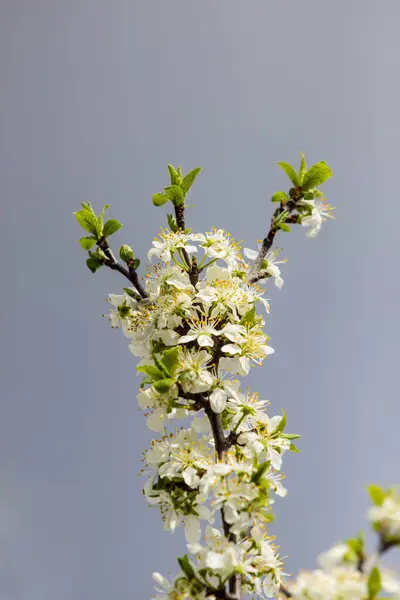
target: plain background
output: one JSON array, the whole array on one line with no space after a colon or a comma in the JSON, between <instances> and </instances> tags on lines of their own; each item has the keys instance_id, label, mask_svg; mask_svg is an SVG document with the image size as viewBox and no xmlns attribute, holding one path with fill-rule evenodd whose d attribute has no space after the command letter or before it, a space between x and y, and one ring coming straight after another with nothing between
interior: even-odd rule
<instances>
[{"instance_id":1,"label":"plain background","mask_svg":"<svg viewBox=\"0 0 400 600\"><path fill-rule=\"evenodd\" d=\"M105 297L125 285L118 274L104 270L92 275L85 266L85 256L77 242L80 232L72 215L82 201L91 201L97 209L111 202L110 215L124 221L124 229L115 236L115 244L131 243L142 260L167 211L152 207L151 195L168 183L167 162L205 168L189 197L197 206L186 215L195 232L221 225L252 248L266 230L271 213L270 195L287 184L275 161L298 162L302 150L311 162L327 160L336 174L324 191L337 208L337 221L327 223L317 239L308 240L302 227L277 239L289 261L283 268L285 284L281 292L272 286L268 293L273 308L267 326L276 353L262 370L252 372L249 384L272 403L270 414L288 411L288 430L302 434L301 453L285 460L289 496L277 503L275 532L283 555L290 555L288 571L313 567L318 551L366 526L367 486L370 481L388 485L399 480L399 211L400 3L396 0L284 1L194 0L0 0L1 381L0 446L0 600L101 600L151 597L151 572L176 573L175 555L183 555L183 534L163 534L158 511L147 508L139 476L141 453L152 437L137 409L135 362L121 333L112 331L101 315L107 311ZM392 563L399 565L399 555L391 554Z\"/></svg>"}]
</instances>

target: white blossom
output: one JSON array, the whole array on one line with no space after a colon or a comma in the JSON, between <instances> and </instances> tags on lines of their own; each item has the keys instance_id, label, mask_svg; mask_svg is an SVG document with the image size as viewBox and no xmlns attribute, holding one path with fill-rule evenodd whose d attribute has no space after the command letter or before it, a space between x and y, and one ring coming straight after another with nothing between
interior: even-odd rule
<instances>
[{"instance_id":1,"label":"white blossom","mask_svg":"<svg viewBox=\"0 0 400 600\"><path fill-rule=\"evenodd\" d=\"M380 525L386 536L393 537L400 536L400 495L393 493L389 493L384 499L381 505L377 505L373 506L369 509L368 516L371 521Z\"/></svg>"},{"instance_id":2,"label":"white blossom","mask_svg":"<svg viewBox=\"0 0 400 600\"><path fill-rule=\"evenodd\" d=\"M205 236L205 240L202 245L206 252L206 255L213 258L224 260L230 269L235 268L241 259L240 252L240 246L231 238L230 234L221 229L215 229L211 232L207 232Z\"/></svg>"},{"instance_id":3,"label":"white blossom","mask_svg":"<svg viewBox=\"0 0 400 600\"><path fill-rule=\"evenodd\" d=\"M214 343L213 336L219 336L220 332L215 327L217 320L210 321L206 318L202 318L204 319L190 320L190 328L187 334L180 337L179 342L181 345L193 341L197 341L198 345L202 347L213 347Z\"/></svg>"},{"instance_id":4,"label":"white blossom","mask_svg":"<svg viewBox=\"0 0 400 600\"><path fill-rule=\"evenodd\" d=\"M311 238L315 237L319 232L321 228L323 222L328 218L333 219L334 217L332 213L333 208L329 204L323 203L321 200L318 199L314 200L301 200L302 204L306 205L306 204L312 207L312 212L310 216L302 217L301 225L309 228L306 235Z\"/></svg>"},{"instance_id":5,"label":"white blossom","mask_svg":"<svg viewBox=\"0 0 400 600\"><path fill-rule=\"evenodd\" d=\"M284 282L282 278L280 268L276 265L286 263L286 260L282 260L280 261L276 260L279 252L280 251L269 249L263 261L262 274L268 275L274 278L275 285L280 289L282 288ZM260 248L256 251L248 248L244 248L243 252L246 257L254 261L257 257L259 253Z\"/></svg>"},{"instance_id":6,"label":"white blossom","mask_svg":"<svg viewBox=\"0 0 400 600\"><path fill-rule=\"evenodd\" d=\"M193 241L204 241L205 237L201 234L186 234L178 232L177 233L171 232L167 230L163 230L159 235L159 240L157 237L153 242L153 248L148 253L148 258L150 261L154 255L166 263L170 262L174 254L180 251L185 250L188 254L197 252L197 247L189 243Z\"/></svg>"}]
</instances>

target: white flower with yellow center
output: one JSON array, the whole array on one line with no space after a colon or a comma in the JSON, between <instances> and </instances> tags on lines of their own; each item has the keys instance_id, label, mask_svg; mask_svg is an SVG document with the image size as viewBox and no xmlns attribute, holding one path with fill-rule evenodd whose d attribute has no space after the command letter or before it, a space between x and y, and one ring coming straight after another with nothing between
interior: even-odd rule
<instances>
[{"instance_id":1,"label":"white flower with yellow center","mask_svg":"<svg viewBox=\"0 0 400 600\"><path fill-rule=\"evenodd\" d=\"M167 421L173 418L183 419L187 417L189 413L187 409L183 408L175 408L169 409L168 404L168 395L161 395L152 388L148 388L148 389L140 391L137 397L140 408L145 409L149 409L150 413L146 412L147 420L147 426L150 430L164 433Z\"/></svg>"},{"instance_id":2,"label":"white flower with yellow center","mask_svg":"<svg viewBox=\"0 0 400 600\"><path fill-rule=\"evenodd\" d=\"M195 341L202 347L213 347L214 343L213 336L219 336L221 332L215 328L218 322L217 320L209 320L205 317L198 319L190 319L189 322L190 328L187 334L180 337L179 344L183 344Z\"/></svg>"},{"instance_id":3,"label":"white flower with yellow center","mask_svg":"<svg viewBox=\"0 0 400 600\"><path fill-rule=\"evenodd\" d=\"M150 504L159 506L164 527L166 531L174 532L181 523L183 523L187 542L192 544L198 542L201 536L201 532L200 519L209 521L212 515L207 507L203 504L196 504L194 508L197 514L187 514L187 510L184 514L180 508L181 503L174 498L165 490L154 489L155 475L147 481L144 487L144 494L147 500ZM183 491L181 493L182 502L184 502L187 492ZM203 500L199 494L197 498L199 502Z\"/></svg>"},{"instance_id":4,"label":"white flower with yellow center","mask_svg":"<svg viewBox=\"0 0 400 600\"><path fill-rule=\"evenodd\" d=\"M263 261L262 272L274 278L275 285L280 289L282 288L284 282L282 278L280 268L276 265L286 263L286 260L282 260L280 261L276 260L280 250L274 250L270 249L267 253ZM261 241L259 244L259 248L257 251L247 248L243 250L244 255L251 260L255 260L257 258L261 245Z\"/></svg>"},{"instance_id":5,"label":"white flower with yellow center","mask_svg":"<svg viewBox=\"0 0 400 600\"><path fill-rule=\"evenodd\" d=\"M172 585L171 583L159 573L153 573L153 578L159 587L154 587L157 593L156 600L215 600L215 595L208 595L206 585L201 586L198 580L195 581L195 585L193 585L193 580L190 582L182 571L176 578Z\"/></svg>"},{"instance_id":6,"label":"white flower with yellow center","mask_svg":"<svg viewBox=\"0 0 400 600\"><path fill-rule=\"evenodd\" d=\"M212 258L224 260L228 266L229 269L234 269L242 259L240 253L240 247L230 235L230 234L222 229L214 230L211 232L206 232L205 240L202 244L202 246L205 250L206 255Z\"/></svg>"},{"instance_id":7,"label":"white flower with yellow center","mask_svg":"<svg viewBox=\"0 0 400 600\"><path fill-rule=\"evenodd\" d=\"M263 297L265 291L257 285L253 284L242 283L242 287L243 291L246 296L246 300L247 306L252 305L256 302L260 302L264 307L268 315L270 311L270 306L268 301ZM243 312L240 313L243 314Z\"/></svg>"},{"instance_id":8,"label":"white flower with yellow center","mask_svg":"<svg viewBox=\"0 0 400 600\"><path fill-rule=\"evenodd\" d=\"M179 383L180 383L184 392L199 393L207 391L213 386L214 379L210 371L208 370L213 356L205 350L201 350L199 351L186 351L182 354L178 370Z\"/></svg>"},{"instance_id":9,"label":"white flower with yellow center","mask_svg":"<svg viewBox=\"0 0 400 600\"><path fill-rule=\"evenodd\" d=\"M278 553L276 547L272 545L269 541L263 540L260 544L257 553L252 562L256 570L260 573L261 577L256 581L256 590L259 594L261 593L268 598L272 598L277 596L282 583L283 569L283 562Z\"/></svg>"},{"instance_id":10,"label":"white flower with yellow center","mask_svg":"<svg viewBox=\"0 0 400 600\"><path fill-rule=\"evenodd\" d=\"M205 532L205 541L207 545L195 544L189 546L189 550L195 555L198 562L199 569L206 568L211 570L214 575L219 575L223 580L233 573L238 564L238 546L229 540L218 530L208 525ZM215 584L219 581L215 578Z\"/></svg>"},{"instance_id":11,"label":"white flower with yellow center","mask_svg":"<svg viewBox=\"0 0 400 600\"><path fill-rule=\"evenodd\" d=\"M246 456L251 457L254 453L259 456L259 460L270 460L272 467L276 470L280 470L282 466L282 461L284 452L290 449L291 443L289 439L275 433L276 428L280 423L283 417L277 416L270 418L261 410L261 419L257 418L257 414L251 414L248 408L243 411L249 413L237 427L237 431L242 431L238 437L238 443L247 449ZM238 423L238 418L236 415L233 422Z\"/></svg>"},{"instance_id":12,"label":"white flower with yellow center","mask_svg":"<svg viewBox=\"0 0 400 600\"><path fill-rule=\"evenodd\" d=\"M309 229L306 235L311 238L315 237L319 232L324 221L329 218L334 219L332 212L335 209L328 204L324 203L320 200L316 199L317 200L302 200L301 203L305 205L306 204L313 207L312 212L310 216L303 217L301 222L302 226L310 228Z\"/></svg>"},{"instance_id":13,"label":"white flower with yellow center","mask_svg":"<svg viewBox=\"0 0 400 600\"><path fill-rule=\"evenodd\" d=\"M161 293L164 294L168 294L171 287L180 290L185 290L189 292L196 292L195 291L190 281L188 273L175 265L169 265L162 268L156 264L153 271L148 273L146 281L146 287L150 297L150 300L155 301Z\"/></svg>"},{"instance_id":14,"label":"white flower with yellow center","mask_svg":"<svg viewBox=\"0 0 400 600\"><path fill-rule=\"evenodd\" d=\"M168 294L165 294L158 297L153 319L157 329L165 329L163 328L175 329L181 325L183 318L188 318L194 315L194 310L192 307L192 298L188 292L174 289L169 291Z\"/></svg>"},{"instance_id":15,"label":"white flower with yellow center","mask_svg":"<svg viewBox=\"0 0 400 600\"><path fill-rule=\"evenodd\" d=\"M197 247L188 243L194 241L204 241L205 239L204 234L186 234L179 232L175 233L167 230L162 230L158 237L153 240L153 248L148 253L148 258L151 262L152 257L155 256L163 261L163 262L168 263L173 259L173 255L184 250L189 254L192 253L197 252Z\"/></svg>"},{"instance_id":16,"label":"white flower with yellow center","mask_svg":"<svg viewBox=\"0 0 400 600\"><path fill-rule=\"evenodd\" d=\"M116 309L109 312L109 318L112 328L121 328L124 334L129 338L132 334L132 330L131 319L132 313L138 309L138 302L128 295L126 294L119 295L115 294L109 294L108 301Z\"/></svg>"},{"instance_id":17,"label":"white flower with yellow center","mask_svg":"<svg viewBox=\"0 0 400 600\"><path fill-rule=\"evenodd\" d=\"M228 403L228 408L232 410L235 413L231 425L233 430L238 432L251 430L255 427L257 423L263 423L267 424L270 420L265 411L269 403L267 400L261 400L257 392L250 394L247 390L245 393L241 392L237 392L233 394Z\"/></svg>"},{"instance_id":18,"label":"white flower with yellow center","mask_svg":"<svg viewBox=\"0 0 400 600\"><path fill-rule=\"evenodd\" d=\"M266 357L274 352L273 348L266 344L268 337L259 327L254 327L246 331L246 334L242 335L234 344L226 344L221 348L223 353L234 358L223 357L220 361L220 366L233 374L247 375L250 370L251 362L261 365L263 361Z\"/></svg>"},{"instance_id":19,"label":"white flower with yellow center","mask_svg":"<svg viewBox=\"0 0 400 600\"><path fill-rule=\"evenodd\" d=\"M204 437L198 437L197 432L193 429L188 431L184 430L174 437L170 436L168 442L162 442L160 448L158 448L159 442L154 443L151 450L147 452L146 459L149 463L155 464L159 464L157 471L160 477L167 477L171 479L180 476L189 487L193 488L197 487L200 481L200 476L213 462L208 438Z\"/></svg>"}]
</instances>

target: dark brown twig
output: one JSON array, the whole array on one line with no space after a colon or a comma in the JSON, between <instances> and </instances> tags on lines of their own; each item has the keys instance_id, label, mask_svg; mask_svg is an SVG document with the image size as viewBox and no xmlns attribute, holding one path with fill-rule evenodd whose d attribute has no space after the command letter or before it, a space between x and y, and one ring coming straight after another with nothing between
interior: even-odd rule
<instances>
[{"instance_id":1,"label":"dark brown twig","mask_svg":"<svg viewBox=\"0 0 400 600\"><path fill-rule=\"evenodd\" d=\"M296 208L296 202L302 198L302 190L299 188L294 191L293 198L285 204L281 203L279 208L275 212L271 220L271 224L267 236L263 239L261 247L252 267L249 276L249 283L255 283L266 276L261 273L263 260L264 260L274 241L275 236L279 228L277 221L278 217L284 212L287 211L289 215L284 223L298 223L298 215L291 215L292 211Z\"/></svg>"},{"instance_id":2,"label":"dark brown twig","mask_svg":"<svg viewBox=\"0 0 400 600\"><path fill-rule=\"evenodd\" d=\"M285 586L281 585L280 588L279 592L285 596L287 598L293 598L293 595Z\"/></svg>"},{"instance_id":3,"label":"dark brown twig","mask_svg":"<svg viewBox=\"0 0 400 600\"><path fill-rule=\"evenodd\" d=\"M119 272L128 279L135 288L141 297L142 298L147 298L148 295L142 286L139 280L138 275L136 271L133 267L133 262L129 265L128 269L119 263L108 244L107 240L103 238L99 240L98 245L108 259L103 263L111 269Z\"/></svg>"},{"instance_id":4,"label":"dark brown twig","mask_svg":"<svg viewBox=\"0 0 400 600\"><path fill-rule=\"evenodd\" d=\"M176 221L178 229L185 233L186 230L184 212L184 202L178 205L174 203L175 215ZM186 250L182 248L182 253L189 269L191 270L192 264L191 260Z\"/></svg>"}]
</instances>

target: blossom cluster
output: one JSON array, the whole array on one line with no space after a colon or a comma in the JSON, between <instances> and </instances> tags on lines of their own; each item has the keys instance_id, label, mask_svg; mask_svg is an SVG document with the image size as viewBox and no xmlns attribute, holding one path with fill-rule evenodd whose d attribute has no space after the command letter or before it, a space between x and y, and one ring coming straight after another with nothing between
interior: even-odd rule
<instances>
[{"instance_id":1,"label":"blossom cluster","mask_svg":"<svg viewBox=\"0 0 400 600\"><path fill-rule=\"evenodd\" d=\"M318 568L311 571L300 571L289 587L286 594L298 600L375 600L384 596L400 600L400 577L383 565L383 554L392 547L400 545L400 498L396 487L385 490L376 485L371 485L368 490L374 505L368 511L368 517L379 537L376 551L368 556L365 549L365 537L362 532L357 536L336 545L318 556Z\"/></svg>"},{"instance_id":2,"label":"blossom cluster","mask_svg":"<svg viewBox=\"0 0 400 600\"><path fill-rule=\"evenodd\" d=\"M400 544L400 495L399 486L385 490L375 485L369 487L370 496L374 503L369 511L368 516L373 525L375 530L379 533L384 543L394 545Z\"/></svg>"},{"instance_id":3,"label":"blossom cluster","mask_svg":"<svg viewBox=\"0 0 400 600\"><path fill-rule=\"evenodd\" d=\"M283 283L278 250L272 247L275 235L279 230L290 231L289 223L296 223L308 228L307 237L315 237L326 218L332 218L331 206L322 203L322 194L316 187L332 176L329 168L323 161L307 169L303 154L299 174L288 163L279 163L293 184L288 194L276 191L271 201L280 203L272 216L270 232L256 250L244 249L223 229L213 229L205 233L194 233L185 227L184 212L186 195L201 169L197 168L183 176L180 169L168 166L172 184L152 197L156 207L172 202L176 216L168 215L169 229L161 229L147 255L150 262L143 286L136 272L140 263L130 246L123 244L119 254L126 267L117 262L108 243L108 237L123 226L116 220L102 221L108 204L97 217L90 204L82 203L82 210L75 214L80 225L91 235L80 239L81 246L90 253L86 264L93 273L104 265L118 271L133 283L120 294L110 294L109 303L113 306L109 315L112 328L120 328L129 340L130 351L138 360L137 370L142 376L137 402L146 415L148 428L159 435L144 453L142 474L148 477L143 493L150 504L158 506L165 529L173 532L181 523L184 527L189 555L179 559L181 571L171 584L159 573L154 573L160 600L201 600L225 597L225 587L239 581L234 597L238 600L247 593L268 598L276 597L283 584L283 562L268 529L273 518L272 507L277 497L286 496L281 469L285 451L298 451L293 442L299 435L286 433L286 414L269 417L266 411L269 403L240 384L240 377L246 376L252 367L261 365L274 351L264 329L270 306L261 286L271 279L280 290ZM223 534L215 527L221 515Z\"/></svg>"},{"instance_id":4,"label":"blossom cluster","mask_svg":"<svg viewBox=\"0 0 400 600\"><path fill-rule=\"evenodd\" d=\"M359 553L354 548L355 538L337 545L318 556L319 569L311 571L301 571L289 588L292 595L297 600L364 600L373 596L370 589L376 584L371 584L375 576L380 580L378 586L374 590L376 594L380 591L395 599L400 599L400 580L397 575L383 566L379 555L371 555L361 566Z\"/></svg>"},{"instance_id":5,"label":"blossom cluster","mask_svg":"<svg viewBox=\"0 0 400 600\"><path fill-rule=\"evenodd\" d=\"M112 326L121 328L130 341L130 351L141 359L137 370L145 375L138 396L139 406L145 411L148 427L163 436L152 441L150 449L144 453L144 474L150 476L143 490L149 503L159 506L165 529L173 531L183 522L197 583L203 582L202 593L221 586L233 573L241 573L245 589L272 597L281 586L282 562L268 535L267 525L272 519L271 507L276 496L286 496L280 471L285 450L296 450L293 441L298 435L285 433L286 415L269 417L266 412L268 402L248 390L241 390L237 377L246 375L253 364L260 364L273 352L264 329L264 316L270 309L262 288L246 281L251 266L244 260L238 244L224 230L214 230L205 234L177 233L163 230L148 254L150 260L155 256L161 261L148 271L146 279L147 299L138 299L127 290L123 295L110 295L109 300L114 307L109 316ZM224 431L230 431L236 442L224 453L223 460L218 460L210 423L205 413L210 411L220 416ZM192 285L184 258L202 249L204 255L197 265L205 267L196 285ZM238 544L230 541L211 527L222 510L231 536L242 541ZM169 430L172 419L191 419L189 428ZM272 258L270 272L279 288L283 280ZM206 526L206 546L200 546L202 520ZM180 576L176 585L185 587Z\"/></svg>"}]
</instances>

